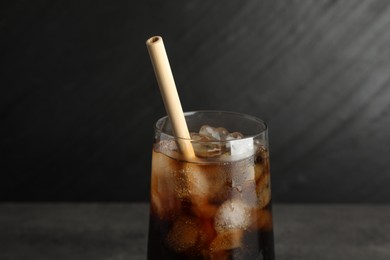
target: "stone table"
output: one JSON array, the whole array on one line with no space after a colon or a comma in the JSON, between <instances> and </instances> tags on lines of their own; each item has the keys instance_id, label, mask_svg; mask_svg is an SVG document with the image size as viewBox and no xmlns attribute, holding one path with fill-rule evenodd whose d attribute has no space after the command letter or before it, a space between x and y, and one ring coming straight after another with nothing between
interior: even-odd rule
<instances>
[{"instance_id":1,"label":"stone table","mask_svg":"<svg viewBox=\"0 0 390 260\"><path fill-rule=\"evenodd\" d=\"M52 259L56 260L69 259L97 260L102 259L118 260L123 259L146 259L146 248L149 204L145 203L1 203L0 208L0 260L10 259L14 260L25 259L31 260L40 259ZM274 209L274 220L276 255L278 260L305 259L312 260L349 259L360 260L372 259L379 260L390 259L390 205L334 205L322 204L316 205L294 204L275 204Z\"/></svg>"}]
</instances>

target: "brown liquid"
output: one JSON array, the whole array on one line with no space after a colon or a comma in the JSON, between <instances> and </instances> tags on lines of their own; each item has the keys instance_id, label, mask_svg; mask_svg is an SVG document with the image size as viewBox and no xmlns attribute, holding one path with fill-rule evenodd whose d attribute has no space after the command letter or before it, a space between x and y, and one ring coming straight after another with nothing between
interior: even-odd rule
<instances>
[{"instance_id":1,"label":"brown liquid","mask_svg":"<svg viewBox=\"0 0 390 260\"><path fill-rule=\"evenodd\" d=\"M151 196L151 205L149 229L148 259L252 259L274 259L274 251L268 152L264 150L258 152L255 156L237 161L219 161L204 163L190 163L171 158L160 152L157 145L153 152Z\"/></svg>"}]
</instances>

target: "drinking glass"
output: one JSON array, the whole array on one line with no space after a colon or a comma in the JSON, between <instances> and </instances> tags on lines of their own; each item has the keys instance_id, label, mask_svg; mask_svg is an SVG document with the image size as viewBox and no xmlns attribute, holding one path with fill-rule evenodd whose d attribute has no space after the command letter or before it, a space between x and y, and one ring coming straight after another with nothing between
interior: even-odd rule
<instances>
[{"instance_id":1,"label":"drinking glass","mask_svg":"<svg viewBox=\"0 0 390 260\"><path fill-rule=\"evenodd\" d=\"M174 136L169 117L160 118L155 125L155 133L152 156L150 215L148 241L148 259L265 259L269 260L274 259L274 249L268 140L266 123L255 117L238 113L222 111L197 111L184 113L192 140L180 140ZM178 144L181 141L190 141L197 157L188 159L180 152Z\"/></svg>"}]
</instances>

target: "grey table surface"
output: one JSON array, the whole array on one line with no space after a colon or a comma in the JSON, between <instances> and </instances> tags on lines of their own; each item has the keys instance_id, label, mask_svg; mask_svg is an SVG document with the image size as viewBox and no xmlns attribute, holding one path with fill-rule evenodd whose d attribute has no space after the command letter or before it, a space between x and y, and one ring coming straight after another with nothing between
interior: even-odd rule
<instances>
[{"instance_id":1,"label":"grey table surface","mask_svg":"<svg viewBox=\"0 0 390 260\"><path fill-rule=\"evenodd\" d=\"M0 207L0 259L57 259L108 259L112 260L127 259L146 259L146 248L149 207L147 203L1 203ZM390 259L390 205L332 205L276 204L273 209L276 253L277 259L314 259L318 260L333 259Z\"/></svg>"}]
</instances>

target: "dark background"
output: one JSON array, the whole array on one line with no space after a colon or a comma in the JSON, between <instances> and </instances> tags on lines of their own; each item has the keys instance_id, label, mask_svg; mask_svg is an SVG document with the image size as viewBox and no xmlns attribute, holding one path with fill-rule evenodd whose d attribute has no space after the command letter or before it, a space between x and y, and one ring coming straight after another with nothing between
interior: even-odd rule
<instances>
[{"instance_id":1,"label":"dark background","mask_svg":"<svg viewBox=\"0 0 390 260\"><path fill-rule=\"evenodd\" d=\"M165 113L145 44L146 39L154 35L163 36L175 77L184 110L211 109L231 110L251 114L266 120L269 125L273 195L276 202L367 202L371 203L390 202L390 114L390 1L386 0L315 0L278 1L272 0L222 1L183 0L157 1L8 1L0 2L0 201L148 201L151 148L154 122Z\"/></svg>"}]
</instances>

